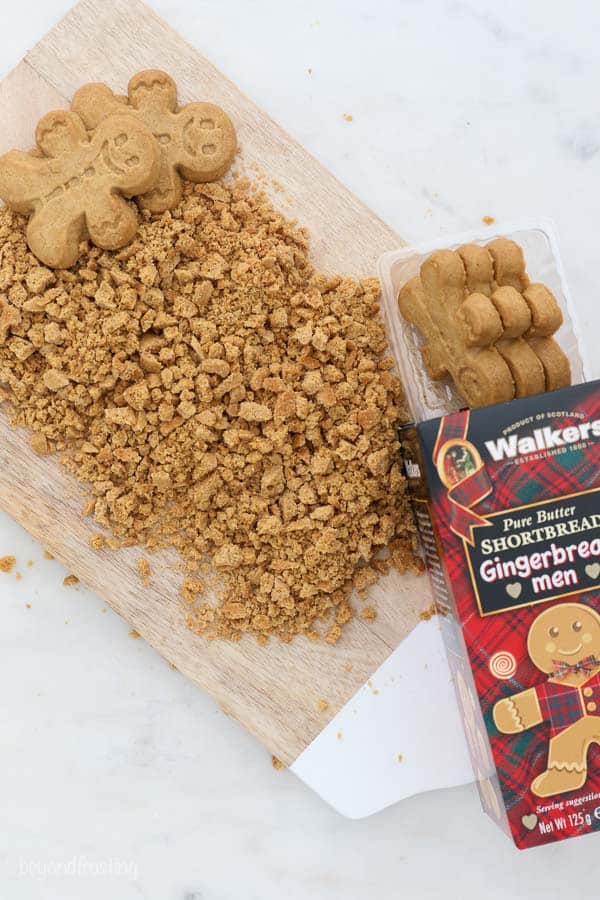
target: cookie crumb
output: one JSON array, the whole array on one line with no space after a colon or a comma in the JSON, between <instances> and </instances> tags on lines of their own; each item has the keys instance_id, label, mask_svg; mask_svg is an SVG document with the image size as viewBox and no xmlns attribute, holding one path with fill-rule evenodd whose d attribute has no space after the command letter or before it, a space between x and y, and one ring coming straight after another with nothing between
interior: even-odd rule
<instances>
[{"instance_id":1,"label":"cookie crumb","mask_svg":"<svg viewBox=\"0 0 600 900\"><path fill-rule=\"evenodd\" d=\"M343 734L340 730L337 734L337 738L338 740L342 740L343 738Z\"/></svg>"},{"instance_id":2,"label":"cookie crumb","mask_svg":"<svg viewBox=\"0 0 600 900\"><path fill-rule=\"evenodd\" d=\"M70 574L63 579L63 586L68 587L78 584L80 580L76 575Z\"/></svg>"},{"instance_id":3,"label":"cookie crumb","mask_svg":"<svg viewBox=\"0 0 600 900\"><path fill-rule=\"evenodd\" d=\"M353 669L353 664L349 662L345 664L344 664L343 668L345 672L350 673Z\"/></svg>"},{"instance_id":4,"label":"cookie crumb","mask_svg":"<svg viewBox=\"0 0 600 900\"><path fill-rule=\"evenodd\" d=\"M274 755L272 755L271 759L272 767L277 770L282 770L286 768L285 764Z\"/></svg>"},{"instance_id":5,"label":"cookie crumb","mask_svg":"<svg viewBox=\"0 0 600 900\"><path fill-rule=\"evenodd\" d=\"M324 713L322 712L326 712L329 708L329 704L328 700L320 699L317 704L319 712Z\"/></svg>"},{"instance_id":6,"label":"cookie crumb","mask_svg":"<svg viewBox=\"0 0 600 900\"><path fill-rule=\"evenodd\" d=\"M353 115L345 113L343 115L343 119L347 122L352 122L353 120Z\"/></svg>"},{"instance_id":7,"label":"cookie crumb","mask_svg":"<svg viewBox=\"0 0 600 900\"><path fill-rule=\"evenodd\" d=\"M486 215L482 217L482 222L487 225L491 225L495 223L495 217L494 217L490 215Z\"/></svg>"},{"instance_id":8,"label":"cookie crumb","mask_svg":"<svg viewBox=\"0 0 600 900\"><path fill-rule=\"evenodd\" d=\"M0 290L12 314L6 340L0 342L0 381L5 384L11 424L44 434L48 447L89 490L85 511L99 527L111 531L107 547L138 546L142 554L174 549L185 565L180 596L187 626L196 634L235 640L250 632L263 645L272 635L287 643L299 634L334 645L354 615L354 588L364 593L384 572L375 564L384 547L398 572L417 571L415 531L400 460L397 425L408 418L402 388L392 369L376 278L361 280L316 272L310 261L308 232L276 209L261 186L239 176L228 182L184 184L181 203L167 215L141 214L137 238L121 251L109 251L84 243L78 263L69 270L56 270L41 294L33 288L25 218L3 207L0 211ZM145 581L151 572L138 568Z\"/></svg>"},{"instance_id":9,"label":"cookie crumb","mask_svg":"<svg viewBox=\"0 0 600 900\"><path fill-rule=\"evenodd\" d=\"M364 621L371 622L377 618L377 614L374 608L370 606L367 606L361 611L360 616Z\"/></svg>"},{"instance_id":10,"label":"cookie crumb","mask_svg":"<svg viewBox=\"0 0 600 900\"><path fill-rule=\"evenodd\" d=\"M97 534L90 539L89 543L91 547L95 550L99 552L105 549L107 545L107 540L105 536L101 534Z\"/></svg>"},{"instance_id":11,"label":"cookie crumb","mask_svg":"<svg viewBox=\"0 0 600 900\"><path fill-rule=\"evenodd\" d=\"M32 607L31 603L26 603L25 606L27 609L31 609Z\"/></svg>"},{"instance_id":12,"label":"cookie crumb","mask_svg":"<svg viewBox=\"0 0 600 900\"><path fill-rule=\"evenodd\" d=\"M29 568L30 568L34 565L33 560L29 560L26 562L26 566Z\"/></svg>"},{"instance_id":13,"label":"cookie crumb","mask_svg":"<svg viewBox=\"0 0 600 900\"><path fill-rule=\"evenodd\" d=\"M141 638L141 636L139 632L134 628L132 628L129 632L129 637L136 640Z\"/></svg>"},{"instance_id":14,"label":"cookie crumb","mask_svg":"<svg viewBox=\"0 0 600 900\"><path fill-rule=\"evenodd\" d=\"M397 757L397 761L400 763L402 763L404 758L403 754L398 754Z\"/></svg>"},{"instance_id":15,"label":"cookie crumb","mask_svg":"<svg viewBox=\"0 0 600 900\"><path fill-rule=\"evenodd\" d=\"M53 554L46 550L44 550L43 555L46 560L54 560L55 558Z\"/></svg>"},{"instance_id":16,"label":"cookie crumb","mask_svg":"<svg viewBox=\"0 0 600 900\"><path fill-rule=\"evenodd\" d=\"M419 612L419 618L423 621L428 621L435 616L442 613L441 611L434 600L429 607Z\"/></svg>"},{"instance_id":17,"label":"cookie crumb","mask_svg":"<svg viewBox=\"0 0 600 900\"><path fill-rule=\"evenodd\" d=\"M149 561L145 558L141 558L138 560L137 567L138 573L143 582L144 586L148 586L150 582L151 571L151 567Z\"/></svg>"},{"instance_id":18,"label":"cookie crumb","mask_svg":"<svg viewBox=\"0 0 600 900\"><path fill-rule=\"evenodd\" d=\"M174 671L178 671L177 666L173 663L169 663L169 668Z\"/></svg>"},{"instance_id":19,"label":"cookie crumb","mask_svg":"<svg viewBox=\"0 0 600 900\"><path fill-rule=\"evenodd\" d=\"M15 574L15 577L17 581L21 580L22 578L23 577L21 572L19 571L18 570Z\"/></svg>"},{"instance_id":20,"label":"cookie crumb","mask_svg":"<svg viewBox=\"0 0 600 900\"><path fill-rule=\"evenodd\" d=\"M16 563L16 557L8 555L0 558L0 572L6 573L10 573Z\"/></svg>"}]
</instances>

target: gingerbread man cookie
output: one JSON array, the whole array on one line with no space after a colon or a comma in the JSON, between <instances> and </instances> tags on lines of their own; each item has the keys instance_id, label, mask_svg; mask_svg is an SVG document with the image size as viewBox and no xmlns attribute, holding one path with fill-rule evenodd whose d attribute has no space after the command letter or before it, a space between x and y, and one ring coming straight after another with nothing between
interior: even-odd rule
<instances>
[{"instance_id":1,"label":"gingerbread man cookie","mask_svg":"<svg viewBox=\"0 0 600 900\"><path fill-rule=\"evenodd\" d=\"M422 265L420 275L410 280L400 291L398 301L401 314L416 326L427 340L421 350L425 368L431 379L438 380L450 375L468 405L474 407L511 399L514 395L514 386L509 367L493 344L502 336L503 326L498 312L485 294L477 290L471 292L470 287L482 287L482 261L479 254L470 251L471 262L467 270L458 252L441 250L432 254Z\"/></svg>"},{"instance_id":2,"label":"gingerbread man cookie","mask_svg":"<svg viewBox=\"0 0 600 900\"><path fill-rule=\"evenodd\" d=\"M538 669L550 676L546 682L500 701L494 707L493 716L497 729L506 734L520 733L546 721L550 723L550 736L547 768L531 784L532 793L538 797L548 797L579 789L585 784L588 774L588 750L593 743L600 744L600 615L589 606L579 603L562 603L547 609L536 618L530 628L527 644L529 655Z\"/></svg>"},{"instance_id":3,"label":"gingerbread man cookie","mask_svg":"<svg viewBox=\"0 0 600 900\"><path fill-rule=\"evenodd\" d=\"M562 323L562 314L554 296L544 285L529 283L521 247L506 239L497 239L484 248L474 244L464 245L456 251L442 250L434 252L421 266L420 274L409 281L400 291L398 301L401 314L418 328L425 338L422 355L427 374L436 381L450 375L467 405L473 408L553 389L570 384L570 369L567 357L551 337Z\"/></svg>"},{"instance_id":4,"label":"gingerbread man cookie","mask_svg":"<svg viewBox=\"0 0 600 900\"><path fill-rule=\"evenodd\" d=\"M569 360L553 337L563 323L562 312L552 292L543 284L530 282L526 269L522 248L513 241L505 238L499 238L487 245L486 249L493 260L495 292L491 296L497 305L499 295L503 293L505 301L514 312L521 310L523 330L513 334L514 338L523 338L509 344L499 341L498 348L505 356L515 379L516 396L526 396L546 390L553 390L569 385L571 377ZM503 338L510 338L510 334L506 330Z\"/></svg>"},{"instance_id":5,"label":"gingerbread man cookie","mask_svg":"<svg viewBox=\"0 0 600 900\"><path fill-rule=\"evenodd\" d=\"M123 199L147 190L156 184L159 172L160 155L152 134L144 124L124 115L107 117L92 135L88 134L82 121L75 113L61 110L48 113L39 121L36 131L37 150L30 153L12 150L0 158L0 196L11 209L30 216L27 231L28 246L40 261L53 268L67 268L77 261L80 241L88 237L97 245L106 249L120 248L132 239L137 229L137 216L134 207Z\"/></svg>"},{"instance_id":6,"label":"gingerbread man cookie","mask_svg":"<svg viewBox=\"0 0 600 900\"><path fill-rule=\"evenodd\" d=\"M73 97L72 108L82 119L88 128L93 129L107 116L116 113L130 113L148 126L159 143L161 154L161 167L158 185L139 198L140 205L152 211L159 212L173 208L180 202L182 195L182 177L194 182L213 181L226 172L232 162L236 149L236 134L230 119L218 106L203 102L191 103L179 108L177 102L177 89L172 77L159 70L145 70L133 76L128 85L128 98L117 97L105 84L88 84L79 89Z\"/></svg>"}]
</instances>

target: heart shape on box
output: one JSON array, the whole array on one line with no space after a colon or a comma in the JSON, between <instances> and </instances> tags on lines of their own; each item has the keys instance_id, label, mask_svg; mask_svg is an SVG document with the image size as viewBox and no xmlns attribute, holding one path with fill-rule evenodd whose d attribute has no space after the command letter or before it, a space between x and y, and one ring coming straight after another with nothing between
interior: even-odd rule
<instances>
[{"instance_id":1,"label":"heart shape on box","mask_svg":"<svg viewBox=\"0 0 600 900\"><path fill-rule=\"evenodd\" d=\"M585 571L588 576L592 579L597 579L600 574L600 563L592 563L594 564L589 564L585 567Z\"/></svg>"},{"instance_id":2,"label":"heart shape on box","mask_svg":"<svg viewBox=\"0 0 600 900\"><path fill-rule=\"evenodd\" d=\"M515 582L513 583L509 583L506 587L506 591L509 596L513 599L518 599L521 594L522 590L522 584L519 582Z\"/></svg>"},{"instance_id":3,"label":"heart shape on box","mask_svg":"<svg viewBox=\"0 0 600 900\"><path fill-rule=\"evenodd\" d=\"M536 814L532 813L533 814L525 815L523 816L521 821L525 828L530 831L534 830L538 822L538 818Z\"/></svg>"}]
</instances>

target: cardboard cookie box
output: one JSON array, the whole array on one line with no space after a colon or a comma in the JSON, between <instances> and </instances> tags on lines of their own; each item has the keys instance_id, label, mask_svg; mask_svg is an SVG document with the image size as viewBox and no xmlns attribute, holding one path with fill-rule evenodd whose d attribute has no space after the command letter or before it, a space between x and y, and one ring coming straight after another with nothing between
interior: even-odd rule
<instances>
[{"instance_id":1,"label":"cardboard cookie box","mask_svg":"<svg viewBox=\"0 0 600 900\"><path fill-rule=\"evenodd\" d=\"M600 382L587 383L554 235L548 226L502 230L523 248L529 275L549 286L562 312L562 326L554 336L569 360L572 386L468 410L447 379L436 381L423 374L422 334L398 314L397 295L436 246L404 249L381 260L387 320L414 422L401 432L405 464L424 552L439 609L448 656L484 809L512 838L520 849L600 829ZM468 235L441 246L455 250L468 240L481 246L492 239L488 230L484 235Z\"/></svg>"}]
</instances>

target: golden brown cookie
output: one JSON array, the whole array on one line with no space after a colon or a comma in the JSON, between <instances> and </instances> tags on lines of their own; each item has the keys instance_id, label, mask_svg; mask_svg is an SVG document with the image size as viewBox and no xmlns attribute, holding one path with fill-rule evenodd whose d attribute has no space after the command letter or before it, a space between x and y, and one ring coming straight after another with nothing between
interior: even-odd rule
<instances>
[{"instance_id":1,"label":"golden brown cookie","mask_svg":"<svg viewBox=\"0 0 600 900\"><path fill-rule=\"evenodd\" d=\"M550 337L561 327L563 320L562 312L553 294L545 285L530 282L525 269L525 261L522 249L515 242L505 238L499 238L487 245L494 264L494 277L496 285L501 289L511 289L520 294L529 309L530 325L522 334L530 352L526 351L521 344L518 351L513 348L511 354L512 364L519 366L518 382L525 393L519 393L519 387L515 396L524 396L545 390L552 390L569 385L571 378L570 365L568 359L558 344ZM536 355L538 363L532 358ZM547 338L543 342L538 338Z\"/></svg>"},{"instance_id":2,"label":"golden brown cookie","mask_svg":"<svg viewBox=\"0 0 600 900\"><path fill-rule=\"evenodd\" d=\"M555 297L545 285L537 283L531 283L523 292L523 296L529 308L531 315L531 325L526 337L548 337L554 334L561 326L563 322L563 316Z\"/></svg>"},{"instance_id":3,"label":"golden brown cookie","mask_svg":"<svg viewBox=\"0 0 600 900\"><path fill-rule=\"evenodd\" d=\"M159 143L161 155L160 177L157 186L139 198L141 206L156 212L174 208L182 198L182 177L194 182L206 182L215 180L225 173L231 164L236 150L236 136L232 122L222 109L212 103L196 102L178 108L176 84L168 74L159 70L145 70L134 75L128 84L128 98L117 97L105 84L88 84L79 89L73 97L71 109L81 116L87 128L94 129L106 117L116 112L132 114L151 130Z\"/></svg>"},{"instance_id":4,"label":"golden brown cookie","mask_svg":"<svg viewBox=\"0 0 600 900\"><path fill-rule=\"evenodd\" d=\"M521 247L511 240L506 238L498 238L488 243L486 249L493 260L494 280L498 286L511 286L520 293L528 287L529 281L526 271L524 255Z\"/></svg>"},{"instance_id":5,"label":"golden brown cookie","mask_svg":"<svg viewBox=\"0 0 600 900\"><path fill-rule=\"evenodd\" d=\"M491 299L499 314L503 324L503 334L497 342L496 347L510 368L515 386L515 397L523 397L545 391L545 376L543 366L534 351L522 337L531 328L532 318L530 309L525 299L512 285L502 285L493 291ZM518 276L513 281L517 282Z\"/></svg>"},{"instance_id":6,"label":"golden brown cookie","mask_svg":"<svg viewBox=\"0 0 600 900\"><path fill-rule=\"evenodd\" d=\"M527 341L521 338L503 339L494 345L509 367L514 383L514 396L520 398L543 392L546 388L545 374L543 365Z\"/></svg>"},{"instance_id":7,"label":"golden brown cookie","mask_svg":"<svg viewBox=\"0 0 600 900\"><path fill-rule=\"evenodd\" d=\"M510 399L514 396L514 385L508 366L492 344L502 333L502 325L499 315L490 300L483 293L467 295L465 267L459 253L447 250L441 250L432 254L421 266L421 273L401 289L398 302L403 316L417 326L426 339L422 353L426 371L435 381L450 374L467 405L477 407ZM474 274L472 283L479 284Z\"/></svg>"},{"instance_id":8,"label":"golden brown cookie","mask_svg":"<svg viewBox=\"0 0 600 900\"><path fill-rule=\"evenodd\" d=\"M539 360L544 370L546 390L555 390L567 386L571 383L571 372L569 360L556 341L551 338L539 337L530 337L527 341Z\"/></svg>"},{"instance_id":9,"label":"golden brown cookie","mask_svg":"<svg viewBox=\"0 0 600 900\"><path fill-rule=\"evenodd\" d=\"M0 157L0 196L11 209L30 216L27 233L29 247L39 260L53 268L67 268L77 261L80 241L88 237L98 246L109 249L122 247L131 240L137 229L136 209L123 198L148 190L157 182L160 158L156 142L145 125L129 116L117 115L106 118L92 135L88 134L82 121L75 113L61 110L48 113L39 121L36 131L37 151L29 153L13 150Z\"/></svg>"},{"instance_id":10,"label":"golden brown cookie","mask_svg":"<svg viewBox=\"0 0 600 900\"><path fill-rule=\"evenodd\" d=\"M436 251L421 266L420 275L412 279L401 289L398 300L401 314L416 326L425 338L422 353L426 372L435 381L450 375L468 406L475 407L555 389L570 383L570 366L566 356L551 336L562 323L562 314L555 298L543 284L530 284L521 247L507 239L497 239L484 248L474 244L463 245L456 251Z\"/></svg>"},{"instance_id":11,"label":"golden brown cookie","mask_svg":"<svg viewBox=\"0 0 600 900\"><path fill-rule=\"evenodd\" d=\"M488 297L491 295L494 275L492 258L485 248L474 244L466 244L458 248L457 253L461 258L464 266L466 279L466 288L469 293L481 293Z\"/></svg>"}]
</instances>

